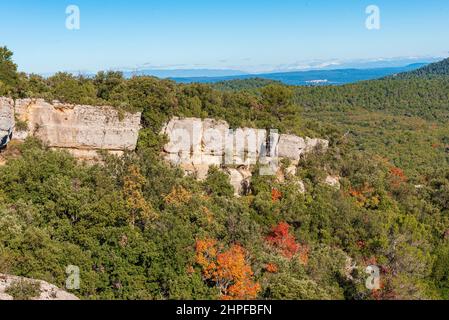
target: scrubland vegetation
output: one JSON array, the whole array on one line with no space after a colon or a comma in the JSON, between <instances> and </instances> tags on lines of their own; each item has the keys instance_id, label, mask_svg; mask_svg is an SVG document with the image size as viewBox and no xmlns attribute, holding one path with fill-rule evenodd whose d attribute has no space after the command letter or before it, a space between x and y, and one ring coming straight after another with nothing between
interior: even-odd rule
<instances>
[{"instance_id":1,"label":"scrubland vegetation","mask_svg":"<svg viewBox=\"0 0 449 320\"><path fill-rule=\"evenodd\" d=\"M79 163L65 152L48 150L41 142L31 139L18 146L9 146L17 152L0 170L0 272L41 279L63 287L66 277L65 268L69 265L79 266L81 273L81 289L73 292L84 299L449 299L449 77L428 78L386 79L335 87L288 87L278 83L214 85L181 84L149 77L124 78L119 72L101 72L92 78L60 73L48 78L18 73L8 49L0 50L0 94L17 98L30 97L80 104L111 105L123 111L142 111L143 126L136 151L127 153L122 159L106 156L104 165L87 166ZM301 161L297 175L307 186L303 195L293 179L278 184L275 177L254 175L250 194L236 199L225 173L212 169L206 182L199 182L164 164L159 155L165 139L158 134L163 123L175 115L226 119L231 125L278 129L282 132L329 139L332 145L326 154L312 154ZM381 270L381 289L372 291L365 287L367 265L378 265ZM326 173L341 176L341 189L337 190L320 182Z\"/></svg>"}]
</instances>

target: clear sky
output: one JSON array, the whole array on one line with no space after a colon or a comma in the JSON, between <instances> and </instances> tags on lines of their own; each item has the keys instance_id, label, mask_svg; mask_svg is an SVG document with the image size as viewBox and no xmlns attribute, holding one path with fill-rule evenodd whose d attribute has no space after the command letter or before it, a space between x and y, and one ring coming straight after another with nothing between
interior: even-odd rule
<instances>
[{"instance_id":1,"label":"clear sky","mask_svg":"<svg viewBox=\"0 0 449 320\"><path fill-rule=\"evenodd\" d=\"M64 70L96 71L100 69L145 67L150 68L166 67L179 68L228 68L248 70L264 70L279 69L286 66L302 66L312 61L323 63L336 60L367 59L386 57L419 56L447 56L449 49L449 1L443 0L228 0L66 0L1 0L0 5L0 45L6 45L15 52L15 59L22 71L43 73ZM381 30L369 30L365 27L366 7L373 4L380 8ZM66 25L66 7L73 4L80 8L80 30L67 30Z\"/></svg>"}]
</instances>

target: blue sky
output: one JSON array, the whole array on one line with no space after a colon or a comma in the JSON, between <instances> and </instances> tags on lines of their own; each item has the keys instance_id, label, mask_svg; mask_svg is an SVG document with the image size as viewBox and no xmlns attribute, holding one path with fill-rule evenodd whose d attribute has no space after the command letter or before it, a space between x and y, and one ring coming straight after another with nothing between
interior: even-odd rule
<instances>
[{"instance_id":1,"label":"blue sky","mask_svg":"<svg viewBox=\"0 0 449 320\"><path fill-rule=\"evenodd\" d=\"M64 70L77 71L96 71L100 69L167 68L227 68L251 71L261 71L302 68L309 66L322 66L343 61L399 57L445 57L449 55L449 0L335 0L229 0L225 1L207 0L75 0L67 1L45 0L18 0L14 1L0 1L0 45L6 45L15 52L15 59L22 71L42 73ZM370 4L378 5L381 15L381 30L369 30L365 28L366 13L365 8ZM81 13L81 30L65 29L66 7L71 4L78 5Z\"/></svg>"}]
</instances>

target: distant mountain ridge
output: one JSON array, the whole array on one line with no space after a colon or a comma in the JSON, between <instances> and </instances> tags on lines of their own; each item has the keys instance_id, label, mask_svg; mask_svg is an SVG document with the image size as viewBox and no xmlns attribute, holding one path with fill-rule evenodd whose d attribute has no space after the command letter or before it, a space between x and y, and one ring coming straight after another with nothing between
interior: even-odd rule
<instances>
[{"instance_id":1,"label":"distant mountain ridge","mask_svg":"<svg viewBox=\"0 0 449 320\"><path fill-rule=\"evenodd\" d=\"M397 66L366 67L362 64L346 67L339 67L324 69L318 69L294 71L279 71L259 73L253 73L240 70L224 69L141 69L121 71L126 79L135 76L151 76L163 79L169 79L179 83L205 83L214 84L236 80L240 80L257 79L254 83L250 84L250 87L259 87L261 84L261 80L274 81L289 85L341 85L363 81L394 77L400 77L421 76L429 74L449 74L449 59L435 63L425 62L415 62L407 65ZM91 72L78 73L86 77L95 77L95 73ZM236 85L240 87L241 83ZM45 77L51 76L46 74ZM68 72L75 74L75 72Z\"/></svg>"},{"instance_id":2,"label":"distant mountain ridge","mask_svg":"<svg viewBox=\"0 0 449 320\"><path fill-rule=\"evenodd\" d=\"M426 65L425 63L416 63L400 67L375 68L361 69L350 68L346 69L316 70L306 71L284 72L257 74L249 74L219 77L170 77L170 79L180 83L214 83L233 80L243 80L256 78L277 81L281 82L288 85L339 85L357 82L361 81L377 79L398 74L416 70Z\"/></svg>"},{"instance_id":3,"label":"distant mountain ridge","mask_svg":"<svg viewBox=\"0 0 449 320\"><path fill-rule=\"evenodd\" d=\"M187 78L196 77L201 77L206 74L211 77L217 77L238 76L247 74L247 72L238 70L226 69L141 69L143 70L129 71L124 71L123 73L126 78L129 78L135 75L140 76L154 76L160 78L180 78L189 77Z\"/></svg>"}]
</instances>

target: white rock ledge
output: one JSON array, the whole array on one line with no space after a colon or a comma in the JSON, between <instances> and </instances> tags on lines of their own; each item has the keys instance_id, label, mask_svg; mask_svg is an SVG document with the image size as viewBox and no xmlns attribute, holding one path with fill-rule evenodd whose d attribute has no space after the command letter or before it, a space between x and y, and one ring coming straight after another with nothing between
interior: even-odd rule
<instances>
[{"instance_id":1,"label":"white rock ledge","mask_svg":"<svg viewBox=\"0 0 449 320\"><path fill-rule=\"evenodd\" d=\"M200 180L206 179L210 166L218 166L230 176L230 181L234 188L236 195L242 194L248 187L251 177L250 167L256 163L267 164L284 159L290 159L292 164L286 171L287 175L292 176L296 175L296 167L301 157L318 149L324 152L328 149L329 141L321 139L302 138L294 135L278 134L274 131L269 132L263 129L239 128L232 130L227 122L219 120L210 119L186 118L182 119L175 117L166 124L161 133L168 137L168 142L163 149L163 156L167 162L179 167L189 174L196 176ZM278 176L278 180L284 180L283 173L277 172L278 168L272 173ZM303 192L303 183L300 188Z\"/></svg>"},{"instance_id":2,"label":"white rock ledge","mask_svg":"<svg viewBox=\"0 0 449 320\"><path fill-rule=\"evenodd\" d=\"M0 98L0 137L4 136L10 128L14 128L12 139L23 140L29 136L36 136L46 143L49 147L66 149L77 157L89 159L96 156L96 150L103 150L110 151L120 154L127 150L135 150L141 123L141 113L127 113L121 118L116 108L105 106L71 105L54 102L50 104L42 99L22 99L14 100L7 98ZM21 126L16 125L19 120ZM26 129L21 127L26 124Z\"/></svg>"},{"instance_id":3,"label":"white rock ledge","mask_svg":"<svg viewBox=\"0 0 449 320\"><path fill-rule=\"evenodd\" d=\"M30 297L30 300L79 300L79 298L74 295L62 290L55 286L44 281L24 278L10 275L0 274L0 300L15 300L12 296L6 293L7 289L12 285L19 282L26 282L34 284L39 284L40 290L39 288L40 293L37 297Z\"/></svg>"}]
</instances>

